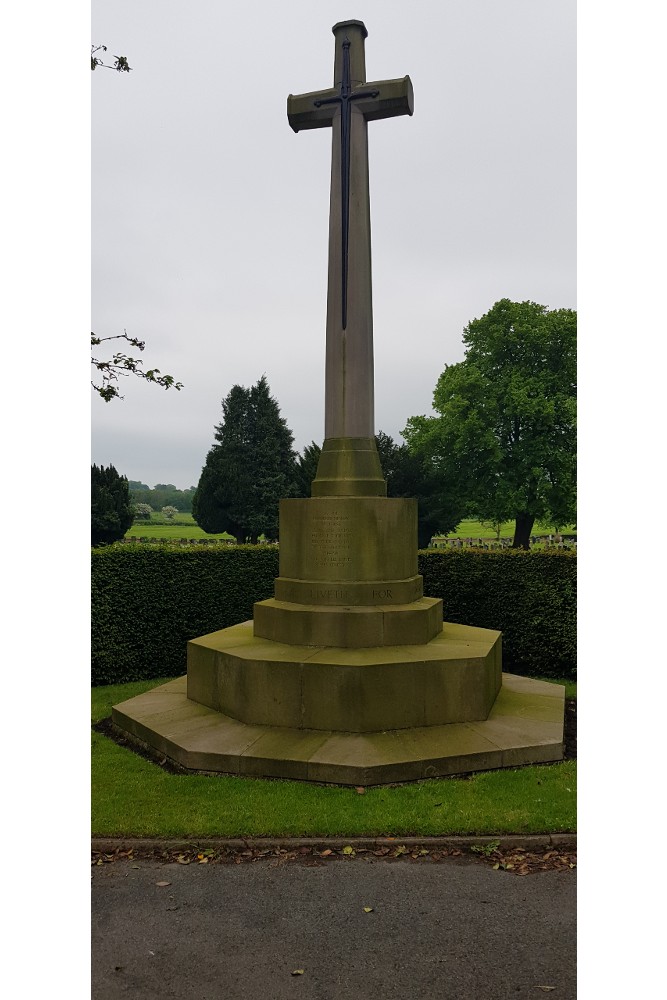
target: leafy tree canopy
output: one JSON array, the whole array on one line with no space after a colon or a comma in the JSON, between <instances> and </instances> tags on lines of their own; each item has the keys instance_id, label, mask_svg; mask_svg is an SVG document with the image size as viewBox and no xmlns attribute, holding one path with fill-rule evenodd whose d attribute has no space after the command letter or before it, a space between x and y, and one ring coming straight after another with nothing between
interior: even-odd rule
<instances>
[{"instance_id":1,"label":"leafy tree canopy","mask_svg":"<svg viewBox=\"0 0 667 1000\"><path fill-rule=\"evenodd\" d=\"M148 505L155 510L159 510L165 506L170 506L182 513L189 513L192 509L192 501L195 488L191 487L186 490L179 490L171 484L157 484L153 489L142 483L130 480L129 484L132 501L137 505Z\"/></svg>"},{"instance_id":2,"label":"leafy tree canopy","mask_svg":"<svg viewBox=\"0 0 667 1000\"><path fill-rule=\"evenodd\" d=\"M433 400L436 417L411 417L403 434L411 452L427 460L440 482L454 485L466 504L468 514L494 523L515 519L514 547L526 547L536 518L561 527L576 520L576 312L568 309L551 310L531 301L518 303L502 298L486 315L472 321L464 330L465 357L462 362L446 367L436 383Z\"/></svg>"},{"instance_id":3,"label":"leafy tree canopy","mask_svg":"<svg viewBox=\"0 0 667 1000\"><path fill-rule=\"evenodd\" d=\"M91 542L94 547L112 543L123 537L133 521L133 512L129 495L128 482L125 476L120 476L115 468L111 465L107 467L92 465L91 470Z\"/></svg>"},{"instance_id":4,"label":"leafy tree canopy","mask_svg":"<svg viewBox=\"0 0 667 1000\"><path fill-rule=\"evenodd\" d=\"M280 412L277 402L271 396L266 377L262 377L251 389L236 384L222 402L223 420L215 429L216 442L209 452L193 500L193 516L198 525L210 533L229 532L241 543L248 539L255 543L260 533L272 538L278 538L278 503L281 498L296 495L296 471L295 454L292 448L293 436Z\"/></svg>"}]
</instances>

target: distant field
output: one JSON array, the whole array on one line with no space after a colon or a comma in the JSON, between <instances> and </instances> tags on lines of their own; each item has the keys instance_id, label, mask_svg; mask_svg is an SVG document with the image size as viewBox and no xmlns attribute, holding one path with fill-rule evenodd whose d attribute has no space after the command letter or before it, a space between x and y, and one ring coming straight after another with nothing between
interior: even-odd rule
<instances>
[{"instance_id":1,"label":"distant field","mask_svg":"<svg viewBox=\"0 0 667 1000\"><path fill-rule=\"evenodd\" d=\"M191 514L179 513L177 517L177 524L163 522L162 518L144 522L136 522L126 533L125 538L176 539L209 539L213 538L233 540L233 536L227 533L209 534L203 531L194 521Z\"/></svg>"},{"instance_id":2,"label":"distant field","mask_svg":"<svg viewBox=\"0 0 667 1000\"><path fill-rule=\"evenodd\" d=\"M191 514L178 514L178 524L162 523L156 518L148 522L140 522L133 525L126 533L125 538L174 539L221 539L234 540L229 533L207 534L194 522ZM456 531L445 536L435 536L439 538L478 538L491 539L496 537L494 530L475 520L463 520ZM554 533L553 527L546 525L535 525L531 535L545 536ZM512 538L514 533L514 522L507 522L501 527L500 538ZM563 533L577 535L575 526L561 529Z\"/></svg>"},{"instance_id":3,"label":"distant field","mask_svg":"<svg viewBox=\"0 0 667 1000\"><path fill-rule=\"evenodd\" d=\"M455 531L448 534L434 536L440 538L465 538L469 537L491 539L497 537L494 529L476 520L462 520ZM552 526L535 523L531 536L547 536L556 532ZM515 523L511 521L503 524L500 531L500 538L512 538L514 534ZM576 526L561 527L561 533L577 536Z\"/></svg>"}]
</instances>

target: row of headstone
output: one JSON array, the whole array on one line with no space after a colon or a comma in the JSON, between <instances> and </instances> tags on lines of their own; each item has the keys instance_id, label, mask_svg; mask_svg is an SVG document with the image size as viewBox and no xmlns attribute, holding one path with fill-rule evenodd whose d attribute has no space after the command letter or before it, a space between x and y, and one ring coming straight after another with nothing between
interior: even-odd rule
<instances>
[{"instance_id":1,"label":"row of headstone","mask_svg":"<svg viewBox=\"0 0 667 1000\"><path fill-rule=\"evenodd\" d=\"M468 537L465 538L442 538L432 539L428 547L437 549L450 548L460 549L464 548L479 548L487 550L493 550L512 548L512 538L493 540ZM577 538L573 535L556 535L543 536L530 536L530 546L556 547L566 549L577 546Z\"/></svg>"},{"instance_id":2,"label":"row of headstone","mask_svg":"<svg viewBox=\"0 0 667 1000\"><path fill-rule=\"evenodd\" d=\"M494 540L468 537L465 538L448 538L444 539L440 538L432 540L428 547L435 548L446 548L450 547L459 549L464 548L500 549L510 548L513 540L507 539Z\"/></svg>"},{"instance_id":3,"label":"row of headstone","mask_svg":"<svg viewBox=\"0 0 667 1000\"><path fill-rule=\"evenodd\" d=\"M185 538L178 539L174 538L160 538L141 536L139 537L125 537L119 540L121 544L126 544L138 542L152 544L189 546L194 545L214 545L221 544L232 545L236 544L235 540L230 539L204 538L203 539Z\"/></svg>"}]
</instances>

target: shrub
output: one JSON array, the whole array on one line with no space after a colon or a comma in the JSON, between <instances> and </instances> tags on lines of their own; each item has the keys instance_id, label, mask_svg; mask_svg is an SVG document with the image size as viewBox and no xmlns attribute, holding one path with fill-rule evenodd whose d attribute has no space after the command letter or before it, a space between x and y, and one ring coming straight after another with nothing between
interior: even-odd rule
<instances>
[{"instance_id":1,"label":"shrub","mask_svg":"<svg viewBox=\"0 0 667 1000\"><path fill-rule=\"evenodd\" d=\"M150 520L153 512L150 505L143 503L136 503L134 506L134 514L135 520L142 520L146 521Z\"/></svg>"},{"instance_id":2,"label":"shrub","mask_svg":"<svg viewBox=\"0 0 667 1000\"><path fill-rule=\"evenodd\" d=\"M254 602L271 597L278 570L278 548L273 546L149 546L132 543L92 551L92 680L95 685L185 674L187 640L251 619ZM576 557L573 553L463 550L419 552L419 570L424 576L424 593L443 599L445 620L503 631L503 667L508 672L575 679L576 673Z\"/></svg>"},{"instance_id":3,"label":"shrub","mask_svg":"<svg viewBox=\"0 0 667 1000\"><path fill-rule=\"evenodd\" d=\"M426 595L443 599L445 621L501 630L503 634L503 669L508 672L574 680L576 676L576 553L551 550L532 552L515 549L483 551L472 549L419 552L419 571L424 575L424 591Z\"/></svg>"},{"instance_id":4,"label":"shrub","mask_svg":"<svg viewBox=\"0 0 667 1000\"><path fill-rule=\"evenodd\" d=\"M92 684L106 684L165 676L179 676L186 671L186 644L188 640L251 618L253 602L272 596L274 579L278 572L278 550L273 547L190 546L186 548L129 543L93 552L92 595Z\"/></svg>"}]
</instances>

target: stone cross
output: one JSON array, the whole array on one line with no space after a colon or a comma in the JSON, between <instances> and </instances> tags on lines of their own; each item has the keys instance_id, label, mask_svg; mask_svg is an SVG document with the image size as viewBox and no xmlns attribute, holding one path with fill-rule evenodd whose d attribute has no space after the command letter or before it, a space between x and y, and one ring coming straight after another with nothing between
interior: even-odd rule
<instances>
[{"instance_id":1,"label":"stone cross","mask_svg":"<svg viewBox=\"0 0 667 1000\"><path fill-rule=\"evenodd\" d=\"M332 160L330 201L325 395L325 439L374 439L373 329L372 324L370 223L367 121L413 113L413 93L410 77L366 83L364 42L368 32L360 20L339 22L332 28L335 38L334 84L330 89L287 97L288 122L294 131L332 126Z\"/></svg>"}]
</instances>

